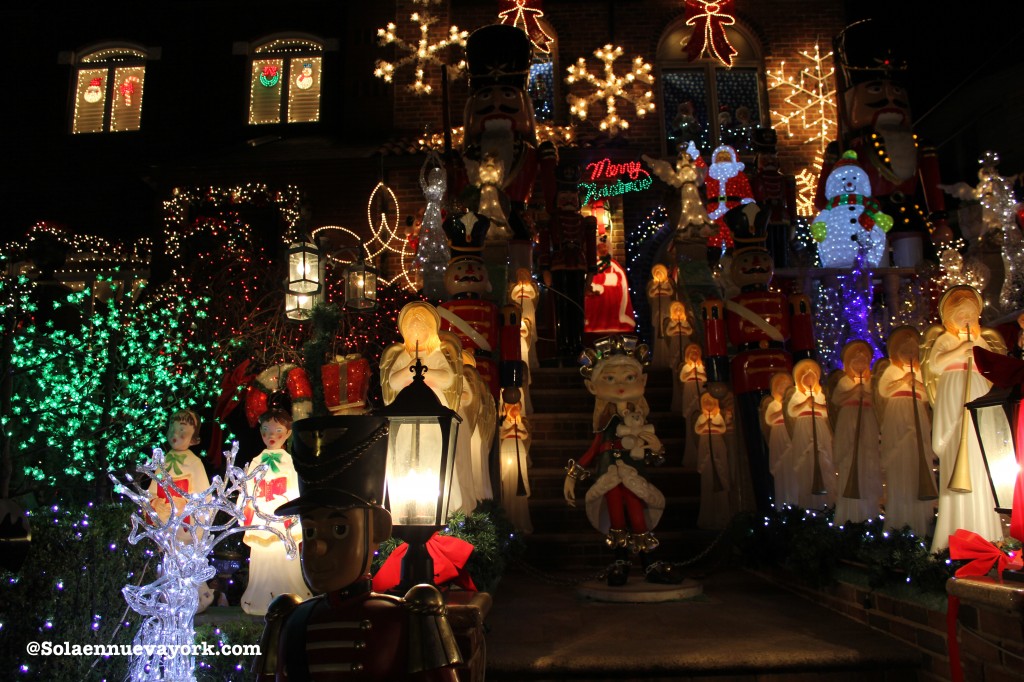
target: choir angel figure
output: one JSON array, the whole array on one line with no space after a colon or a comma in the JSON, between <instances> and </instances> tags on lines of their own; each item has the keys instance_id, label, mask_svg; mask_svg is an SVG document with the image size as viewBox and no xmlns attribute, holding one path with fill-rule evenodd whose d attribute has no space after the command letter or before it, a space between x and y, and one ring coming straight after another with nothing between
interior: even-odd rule
<instances>
[{"instance_id":1,"label":"choir angel figure","mask_svg":"<svg viewBox=\"0 0 1024 682\"><path fill-rule=\"evenodd\" d=\"M860 522L878 517L883 490L879 446L879 428L873 405L872 394L873 377L870 369L874 350L866 341L857 339L847 343L841 351L842 369L834 372L830 378L830 415L834 416L833 453L839 476L838 498L836 502L835 521L842 523L848 521Z\"/></svg>"},{"instance_id":2,"label":"choir angel figure","mask_svg":"<svg viewBox=\"0 0 1024 682\"><path fill-rule=\"evenodd\" d=\"M797 503L806 509L819 509L835 503L837 495L837 474L833 463L832 446L832 434L828 419L828 410L821 384L821 366L813 359L805 359L795 363L792 374L794 386L787 391L786 412L792 447L794 466L793 470L797 481Z\"/></svg>"},{"instance_id":3,"label":"choir angel figure","mask_svg":"<svg viewBox=\"0 0 1024 682\"><path fill-rule=\"evenodd\" d=\"M931 549L936 552L948 546L949 536L958 529L970 530L990 540L999 540L1003 535L1000 517L994 510L995 505L979 443L966 403L987 393L992 384L977 371L973 355L975 346L1006 355L1005 345L996 331L979 326L983 304L981 296L972 286L960 285L949 288L940 299L939 310L942 326L932 326L925 334L923 372L933 408L932 446L939 459L939 495L937 523ZM985 410L979 413L978 429L990 436L1010 438L1009 425L1003 413L997 410ZM995 460L997 453L986 453L989 457L988 468L999 468L1005 462Z\"/></svg>"},{"instance_id":4,"label":"choir angel figure","mask_svg":"<svg viewBox=\"0 0 1024 682\"><path fill-rule=\"evenodd\" d=\"M794 385L792 376L785 372L777 372L770 380L770 394L762 399L760 411L763 434L768 443L769 451L769 468L774 480L774 507L780 510L785 506L798 504L798 484L790 435L786 425L784 396Z\"/></svg>"},{"instance_id":5,"label":"choir angel figure","mask_svg":"<svg viewBox=\"0 0 1024 682\"><path fill-rule=\"evenodd\" d=\"M935 500L938 496L932 465L935 456L931 442L932 425L926 390L920 364L920 334L911 326L901 326L892 331L887 342L888 358L879 361L875 369L875 407L881 423L880 453L885 479L885 524L898 529L908 525L921 538L930 535L935 513Z\"/></svg>"}]
</instances>

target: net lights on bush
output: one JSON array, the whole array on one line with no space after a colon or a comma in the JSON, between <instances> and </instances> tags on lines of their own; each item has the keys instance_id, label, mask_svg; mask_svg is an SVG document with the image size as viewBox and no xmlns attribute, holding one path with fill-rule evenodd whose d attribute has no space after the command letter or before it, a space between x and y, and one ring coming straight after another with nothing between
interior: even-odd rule
<instances>
[{"instance_id":1,"label":"net lights on bush","mask_svg":"<svg viewBox=\"0 0 1024 682\"><path fill-rule=\"evenodd\" d=\"M834 139L837 131L836 91L833 86L834 67L831 66L833 53L822 54L817 43L812 50L803 50L798 53L807 61L796 75L786 73L786 62L781 62L775 71L767 70L769 92L780 91L785 94L784 100L785 110L772 110L771 114L779 123L778 128L785 127L787 137L803 144L816 143L815 157L811 165L800 170L796 175L798 187L797 198L797 211L800 216L814 215L814 196L825 150L829 140Z\"/></svg>"},{"instance_id":2,"label":"net lights on bush","mask_svg":"<svg viewBox=\"0 0 1024 682\"><path fill-rule=\"evenodd\" d=\"M397 69L410 64L414 66L415 80L406 87L417 94L431 94L432 86L424 81L425 67L431 64L439 66L447 64L451 78L458 78L467 67L464 59L450 65L438 55L451 46L465 48L468 31L460 31L455 24L448 29L448 35L431 44L430 39L430 27L439 20L429 12L429 7L443 4L441 0L411 0L415 4L422 7L422 11L411 13L410 20L419 27L419 41L414 45L399 37L396 32L397 26L392 22L377 31L380 46L394 45L409 53L394 63L379 59L375 65L374 75L388 83L393 82L394 74Z\"/></svg>"},{"instance_id":3,"label":"net lights on bush","mask_svg":"<svg viewBox=\"0 0 1024 682\"><path fill-rule=\"evenodd\" d=\"M654 82L651 65L638 56L633 61L631 71L622 77L615 75L614 63L623 53L623 48L609 44L595 50L594 54L604 65L604 77L589 72L585 58L580 57L576 64L568 67L567 84L572 85L578 81L586 83L594 88L594 92L584 97L569 94L570 113L583 121L587 120L591 103L602 102L605 107L605 115L599 124L599 129L614 137L621 130L629 129L629 122L617 114L617 99L623 99L633 104L638 117L643 117L655 109L652 91L638 86L652 86ZM642 90L639 95L633 93Z\"/></svg>"},{"instance_id":4,"label":"net lights on bush","mask_svg":"<svg viewBox=\"0 0 1024 682\"><path fill-rule=\"evenodd\" d=\"M135 636L133 643L144 647L143 654L132 658L129 677L133 682L164 680L186 681L195 679L195 657L192 653L195 642L194 618L198 607L199 587L217 573L207 559L216 546L233 534L249 531L269 532L284 543L287 556L296 561L297 548L290 535L279 530L277 524L288 519L263 513L247 491L257 489L268 472L267 465L259 465L248 475L234 465L238 445L236 441L226 454L226 476L216 476L206 490L189 492L178 488L166 471L163 451L155 449L151 461L139 467L139 473L154 479L168 500L172 495L183 501L181 508L171 505L169 518L161 519L152 506L150 492L128 473L123 481L111 475L118 492L126 496L138 507L131 517L132 527L128 540L133 546L141 540L151 540L161 552L159 578L145 586L126 585L122 591L129 606L145 618ZM263 523L245 526L243 522L247 505ZM168 646L188 647L189 654L165 655ZM188 536L188 541L179 540L179 530Z\"/></svg>"},{"instance_id":5,"label":"net lights on bush","mask_svg":"<svg viewBox=\"0 0 1024 682\"><path fill-rule=\"evenodd\" d=\"M67 486L75 479L93 480L98 473L135 464L138 457L138 444L150 441L163 431L166 411L183 402L208 406L219 390L221 346L199 340L195 324L206 317L208 301L169 296L149 298L140 303L116 295L120 285L112 278L99 278L114 294L106 305L97 307L90 315L91 292L88 288L69 294L60 305L74 311L83 321L71 331L29 321L13 339L12 367L17 380L11 402L11 418L7 425L26 473L32 480Z\"/></svg>"}]
</instances>

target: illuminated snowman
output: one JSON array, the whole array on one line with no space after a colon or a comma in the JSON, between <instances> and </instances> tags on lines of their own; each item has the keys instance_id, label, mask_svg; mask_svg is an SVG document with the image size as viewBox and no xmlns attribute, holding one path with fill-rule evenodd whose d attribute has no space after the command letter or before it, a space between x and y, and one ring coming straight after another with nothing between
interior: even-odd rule
<instances>
[{"instance_id":1,"label":"illuminated snowman","mask_svg":"<svg viewBox=\"0 0 1024 682\"><path fill-rule=\"evenodd\" d=\"M815 219L811 227L812 236L819 244L819 253L822 267L852 267L859 251L863 249L865 266L877 267L886 255L886 234L893 225L893 219L881 211L879 203L870 196L871 185L868 175L858 164L855 151L847 151L828 176L825 187L828 202Z\"/></svg>"}]
</instances>

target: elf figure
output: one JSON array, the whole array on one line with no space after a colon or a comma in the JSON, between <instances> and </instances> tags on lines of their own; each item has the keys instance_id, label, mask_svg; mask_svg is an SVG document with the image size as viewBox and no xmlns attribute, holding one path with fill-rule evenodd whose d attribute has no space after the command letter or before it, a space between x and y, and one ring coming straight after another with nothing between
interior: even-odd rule
<instances>
[{"instance_id":1,"label":"elf figure","mask_svg":"<svg viewBox=\"0 0 1024 682\"><path fill-rule=\"evenodd\" d=\"M587 389L596 397L593 424L595 435L591 446L578 461L569 460L563 491L569 506L575 506L575 482L592 476L585 467L596 465L595 479L585 496L587 516L593 526L605 535L605 544L614 551L615 561L608 573L607 581L610 586L620 586L626 583L633 555L639 554L648 583L678 583L683 577L668 564L652 559L651 554L660 544L653 532L664 510L665 496L645 477L648 467L660 464L664 458L662 453L646 449L639 459L626 448L616 432L629 412L639 412L645 419L649 410L644 394L647 377L643 369L649 361L650 350L634 336L612 336L599 339L593 349L586 349L580 359Z\"/></svg>"},{"instance_id":2,"label":"elf figure","mask_svg":"<svg viewBox=\"0 0 1024 682\"><path fill-rule=\"evenodd\" d=\"M290 532L297 543L302 540L302 528L298 520L286 519L270 521L259 517L256 512L272 516L275 509L298 496L298 476L285 446L291 435L292 418L288 412L280 409L272 409L260 417L260 432L266 448L250 462L246 470L247 477L260 466L266 466L266 474L260 479L245 483L254 502L244 509L244 526L265 523L283 532ZM283 543L274 534L264 531L247 531L242 541L251 548L248 586L241 599L242 609L248 614L265 615L271 601L281 594L295 594L304 600L312 596L303 579L300 561L288 559Z\"/></svg>"},{"instance_id":3,"label":"elf figure","mask_svg":"<svg viewBox=\"0 0 1024 682\"><path fill-rule=\"evenodd\" d=\"M819 244L819 256L824 267L852 267L859 252L863 251L865 255L865 264L871 267L879 267L886 255L886 234L894 224L892 218L881 211L879 203L870 197L871 185L867 174L857 163L857 154L848 150L831 171L825 184L825 194L828 201L811 225L812 236Z\"/></svg>"}]
</instances>

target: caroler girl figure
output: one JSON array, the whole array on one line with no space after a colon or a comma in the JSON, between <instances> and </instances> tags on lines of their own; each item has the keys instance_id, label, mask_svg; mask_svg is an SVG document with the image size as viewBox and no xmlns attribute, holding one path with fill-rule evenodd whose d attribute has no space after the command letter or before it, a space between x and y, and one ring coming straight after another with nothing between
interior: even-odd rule
<instances>
[{"instance_id":1,"label":"caroler girl figure","mask_svg":"<svg viewBox=\"0 0 1024 682\"><path fill-rule=\"evenodd\" d=\"M284 447L291 435L292 418L289 413L281 409L272 409L259 417L260 432L266 448L249 463L245 473L250 476L258 467L266 465L266 472L262 479L246 481L247 491L254 501L243 510L245 526L265 523L283 532L290 532L297 543L302 540L301 524L296 518L271 521L259 517L256 512L272 516L276 508L298 496L298 479L291 456ZM280 594L296 594L303 600L312 596L303 579L300 561L288 559L284 545L277 536L265 531L246 531L242 541L250 547L249 581L240 603L245 613L264 616L271 601Z\"/></svg>"},{"instance_id":2,"label":"caroler girl figure","mask_svg":"<svg viewBox=\"0 0 1024 682\"><path fill-rule=\"evenodd\" d=\"M652 267L650 280L647 286L647 295L649 306L652 332L653 356L651 364L652 368L668 368L674 370L678 361L678 350L675 354L677 363L673 363L673 354L674 348L670 347L668 340L664 333L666 329L665 322L669 319L670 307L675 294L674 284L669 277L668 268L662 264L657 264Z\"/></svg>"},{"instance_id":3,"label":"caroler girl figure","mask_svg":"<svg viewBox=\"0 0 1024 682\"><path fill-rule=\"evenodd\" d=\"M683 579L670 565L651 559L651 552L660 545L653 532L664 510L665 497L646 477L647 468L663 460L661 453L645 450L639 458L624 447L616 432L628 412L638 412L646 418L649 410L644 394L647 376L643 371L651 352L634 336L607 336L598 340L593 349L586 349L580 359L586 386L596 399L593 421L595 435L591 446L578 461L569 460L563 493L568 503L575 507L575 481L591 477L585 467L596 465L595 480L585 495L586 513L591 524L605 535L605 544L614 551L615 559L607 578L609 586L620 586L626 583L633 555L639 554L648 582L677 583Z\"/></svg>"},{"instance_id":4,"label":"caroler girl figure","mask_svg":"<svg viewBox=\"0 0 1024 682\"><path fill-rule=\"evenodd\" d=\"M211 486L202 461L189 449L199 443L200 418L193 410L183 409L172 414L168 421L167 437L170 448L164 455L163 473L171 477L172 483L184 493L194 493L205 490ZM160 486L154 479L149 486L152 506L162 521L170 517L172 500L175 508L179 510L185 506L185 501L176 491ZM180 542L191 543L191 535L184 527L177 530L177 537Z\"/></svg>"},{"instance_id":5,"label":"caroler girl figure","mask_svg":"<svg viewBox=\"0 0 1024 682\"><path fill-rule=\"evenodd\" d=\"M682 416L688 427L692 427L698 415L700 408L700 397L708 380L703 360L703 352L701 346L696 343L689 343L685 348L682 362L679 366L674 382L681 385ZM697 458L697 443L695 431L691 428L687 428L687 432L683 462L684 466L695 467Z\"/></svg>"},{"instance_id":6,"label":"caroler girl figure","mask_svg":"<svg viewBox=\"0 0 1024 682\"><path fill-rule=\"evenodd\" d=\"M673 394L671 406L671 411L678 413L683 407L682 386L680 373L681 365L684 361L685 350L693 333L693 328L685 304L679 301L673 301L669 307L669 314L662 322L662 336L669 349L669 361L673 371Z\"/></svg>"}]
</instances>

